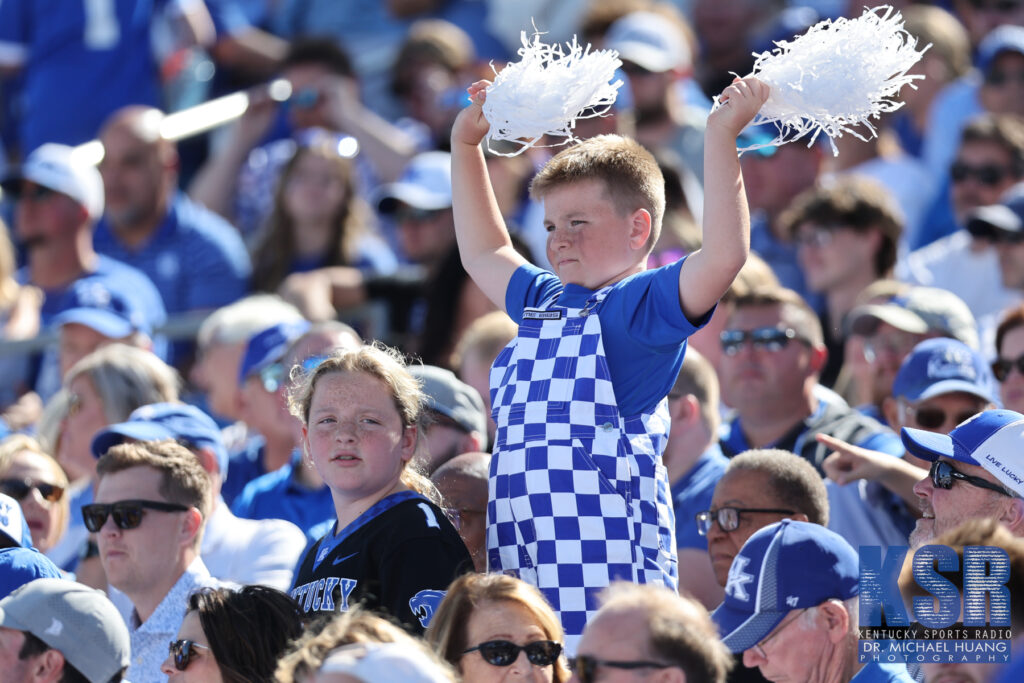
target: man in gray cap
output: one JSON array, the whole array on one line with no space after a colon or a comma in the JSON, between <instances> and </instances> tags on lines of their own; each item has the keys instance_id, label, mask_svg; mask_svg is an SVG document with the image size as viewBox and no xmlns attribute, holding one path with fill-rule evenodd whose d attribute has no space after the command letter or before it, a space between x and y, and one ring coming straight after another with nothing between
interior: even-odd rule
<instances>
[{"instance_id":1,"label":"man in gray cap","mask_svg":"<svg viewBox=\"0 0 1024 683\"><path fill-rule=\"evenodd\" d=\"M457 378L451 371L431 365L410 367L411 374L422 382L427 401L427 415L430 421L425 428L424 452L417 453L416 460L429 476L440 466L460 454L481 451L485 448L487 439L486 413L482 399L475 389Z\"/></svg>"},{"instance_id":2,"label":"man in gray cap","mask_svg":"<svg viewBox=\"0 0 1024 683\"><path fill-rule=\"evenodd\" d=\"M130 661L130 642L127 628L114 606L102 592L68 580L44 577L24 585L0 602L0 679L5 683L75 681L83 680L92 683L116 683L121 680Z\"/></svg>"}]
</instances>

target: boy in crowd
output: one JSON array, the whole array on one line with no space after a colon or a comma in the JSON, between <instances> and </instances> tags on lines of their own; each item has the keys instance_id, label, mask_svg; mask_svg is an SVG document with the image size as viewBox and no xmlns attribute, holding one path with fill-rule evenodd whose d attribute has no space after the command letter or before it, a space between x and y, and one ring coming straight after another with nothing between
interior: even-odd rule
<instances>
[{"instance_id":1,"label":"boy in crowd","mask_svg":"<svg viewBox=\"0 0 1024 683\"><path fill-rule=\"evenodd\" d=\"M736 80L722 95L722 104L708 119L705 147L705 226L702 249L667 267L646 271L647 257L659 234L665 201L664 181L652 156L635 142L618 136L598 136L561 152L534 179L530 193L544 201L548 259L555 274L531 266L513 247L492 192L480 143L490 128L482 111L487 81L469 87L472 103L459 115L452 133L453 205L458 243L464 267L484 293L520 325L517 338L497 356L491 375L492 402L498 423L489 491L487 545L489 570L516 574L540 588L560 616L572 654L585 624L597 609L596 593L616 579L676 587L677 575L672 512L667 476L661 458L667 436L668 413L665 399L682 363L686 338L705 322L743 264L749 249L749 218L734 141L768 96L768 88L755 79Z\"/></svg>"}]
</instances>

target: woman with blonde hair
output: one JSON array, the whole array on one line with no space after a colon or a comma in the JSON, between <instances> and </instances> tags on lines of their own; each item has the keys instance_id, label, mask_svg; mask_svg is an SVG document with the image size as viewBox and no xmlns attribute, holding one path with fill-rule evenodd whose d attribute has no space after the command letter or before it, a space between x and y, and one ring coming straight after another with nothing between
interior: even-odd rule
<instances>
[{"instance_id":1,"label":"woman with blonde hair","mask_svg":"<svg viewBox=\"0 0 1024 683\"><path fill-rule=\"evenodd\" d=\"M7 437L0 442L0 493L6 494L19 502L31 534L33 546L45 554L57 544L67 529L69 512L68 478L55 459L40 446L39 442L28 436L18 434Z\"/></svg>"},{"instance_id":2,"label":"woman with blonde hair","mask_svg":"<svg viewBox=\"0 0 1024 683\"><path fill-rule=\"evenodd\" d=\"M421 439L420 420L425 399L418 381L409 373L399 353L384 346L366 346L353 350L337 350L295 381L289 397L289 409L302 424L304 454L332 492L337 521L330 531L310 547L297 572L292 593L307 616L346 610L358 601L369 609L385 611L416 632L425 629L447 585L462 572L472 569L472 561L458 533L436 503L438 498L432 484L409 464Z\"/></svg>"},{"instance_id":3,"label":"woman with blonde hair","mask_svg":"<svg viewBox=\"0 0 1024 683\"><path fill-rule=\"evenodd\" d=\"M536 588L516 578L500 574L469 574L452 583L436 612L425 636L441 657L456 667L462 676L463 683L497 683L515 668L522 679L538 683L563 683L569 680L570 673L562 656L564 635L560 622L551 607Z\"/></svg>"}]
</instances>

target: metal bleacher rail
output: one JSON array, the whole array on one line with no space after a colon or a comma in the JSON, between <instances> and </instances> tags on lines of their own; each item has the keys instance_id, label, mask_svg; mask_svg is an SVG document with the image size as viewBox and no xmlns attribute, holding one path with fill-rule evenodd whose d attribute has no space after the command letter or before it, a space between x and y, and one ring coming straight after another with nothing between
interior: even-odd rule
<instances>
[{"instance_id":1,"label":"metal bleacher rail","mask_svg":"<svg viewBox=\"0 0 1024 683\"><path fill-rule=\"evenodd\" d=\"M206 101L192 107L164 115L160 124L161 137L176 142L204 133L234 121L245 113L250 101L250 90L232 93ZM357 328L368 338L378 339L387 343L401 343L401 339L392 332L390 321L390 304L386 299L376 298L359 307L340 312L339 319ZM180 313L169 316L167 322L152 332L171 341L184 341L194 339L201 325L213 310ZM0 340L0 357L27 355L37 353L58 340L53 330L43 330L36 337L22 340ZM74 154L95 165L102 161L104 153L103 144L98 140L92 140L74 147ZM267 96L277 102L285 102L292 94L292 85L285 79L275 79L264 86ZM380 279L381 281L411 284L423 282L422 274L417 269Z\"/></svg>"}]
</instances>

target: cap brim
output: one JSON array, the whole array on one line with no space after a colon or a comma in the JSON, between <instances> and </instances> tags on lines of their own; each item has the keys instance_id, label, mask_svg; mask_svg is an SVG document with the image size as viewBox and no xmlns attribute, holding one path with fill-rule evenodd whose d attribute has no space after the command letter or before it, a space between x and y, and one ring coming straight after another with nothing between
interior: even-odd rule
<instances>
[{"instance_id":1,"label":"cap brim","mask_svg":"<svg viewBox=\"0 0 1024 683\"><path fill-rule=\"evenodd\" d=\"M3 605L0 605L0 627L23 631L31 631L31 628L26 624L22 622L12 615L9 610L6 610Z\"/></svg>"},{"instance_id":2,"label":"cap brim","mask_svg":"<svg viewBox=\"0 0 1024 683\"><path fill-rule=\"evenodd\" d=\"M915 401L928 399L937 396L952 393L966 393L990 402L995 402L994 397L986 393L975 384L964 380L944 380L928 386L918 397L906 397Z\"/></svg>"},{"instance_id":3,"label":"cap brim","mask_svg":"<svg viewBox=\"0 0 1024 683\"><path fill-rule=\"evenodd\" d=\"M84 308L66 310L55 317L52 324L55 330L66 324L75 323L87 327L111 339L122 339L129 336L136 331L130 322L119 316L98 309Z\"/></svg>"},{"instance_id":4,"label":"cap brim","mask_svg":"<svg viewBox=\"0 0 1024 683\"><path fill-rule=\"evenodd\" d=\"M712 614L712 618L718 626L722 641L731 652L738 654L752 647L765 638L785 617L788 612L782 612L770 611L758 613L752 613L735 609L723 603Z\"/></svg>"},{"instance_id":5,"label":"cap brim","mask_svg":"<svg viewBox=\"0 0 1024 683\"><path fill-rule=\"evenodd\" d=\"M609 47L617 51L621 60L631 62L650 72L662 73L676 67L672 59L661 50L639 42L625 42Z\"/></svg>"},{"instance_id":6,"label":"cap brim","mask_svg":"<svg viewBox=\"0 0 1024 683\"><path fill-rule=\"evenodd\" d=\"M920 316L900 306L883 304L870 304L855 308L851 315L850 329L853 334L864 336L872 336L875 332L879 321L884 322L900 330L915 334L923 334L928 332L928 325Z\"/></svg>"},{"instance_id":7,"label":"cap brim","mask_svg":"<svg viewBox=\"0 0 1024 683\"><path fill-rule=\"evenodd\" d=\"M901 439L907 451L917 457L930 462L942 457L959 460L956 456L953 441L949 435L903 427L900 433Z\"/></svg>"},{"instance_id":8,"label":"cap brim","mask_svg":"<svg viewBox=\"0 0 1024 683\"><path fill-rule=\"evenodd\" d=\"M1021 232L1024 227L1020 216L1007 206L1000 204L978 207L969 213L966 220L967 231L976 236L989 234L993 230L1015 233Z\"/></svg>"},{"instance_id":9,"label":"cap brim","mask_svg":"<svg viewBox=\"0 0 1024 683\"><path fill-rule=\"evenodd\" d=\"M111 447L121 444L127 439L131 439L139 441L152 441L176 438L175 434L159 423L138 421L115 424L108 427L97 433L91 443L91 450L94 457L98 458L105 454Z\"/></svg>"},{"instance_id":10,"label":"cap brim","mask_svg":"<svg viewBox=\"0 0 1024 683\"><path fill-rule=\"evenodd\" d=\"M412 207L425 210L438 210L452 207L452 196L442 193L432 192L416 185L401 182L384 186L376 193L375 200L379 213L388 214L395 211L399 203L403 203Z\"/></svg>"}]
</instances>

